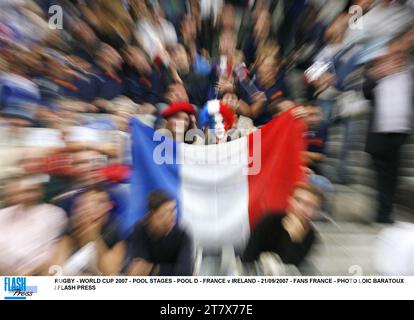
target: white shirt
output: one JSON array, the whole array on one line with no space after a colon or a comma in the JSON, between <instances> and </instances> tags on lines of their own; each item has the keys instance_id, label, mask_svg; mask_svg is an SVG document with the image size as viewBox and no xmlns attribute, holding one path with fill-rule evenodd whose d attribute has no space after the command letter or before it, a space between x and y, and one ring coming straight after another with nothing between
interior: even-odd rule
<instances>
[{"instance_id":1,"label":"white shirt","mask_svg":"<svg viewBox=\"0 0 414 320\"><path fill-rule=\"evenodd\" d=\"M403 133L408 132L412 129L413 119L413 80L410 70L407 70L390 75L380 80L379 83L374 90L376 107L375 113L373 130L374 132L391 133Z\"/></svg>"},{"instance_id":2,"label":"white shirt","mask_svg":"<svg viewBox=\"0 0 414 320\"><path fill-rule=\"evenodd\" d=\"M20 205L5 208L0 210L0 274L14 274L29 273L41 266L52 258L55 253L56 242L57 238L61 236L66 226L67 218L65 212L58 207L48 204L40 204L29 208L25 208Z\"/></svg>"},{"instance_id":3,"label":"white shirt","mask_svg":"<svg viewBox=\"0 0 414 320\"><path fill-rule=\"evenodd\" d=\"M200 14L203 20L207 19L212 16L213 16L215 20L216 18L222 9L224 4L222 0L201 0L200 3Z\"/></svg>"},{"instance_id":4,"label":"white shirt","mask_svg":"<svg viewBox=\"0 0 414 320\"><path fill-rule=\"evenodd\" d=\"M138 36L141 40L143 48L149 56L151 60L154 60L156 56L162 54L167 46L171 46L176 44L178 40L176 32L174 27L169 21L162 19L160 21L160 25L154 25L147 20L144 20L139 23L137 29Z\"/></svg>"}]
</instances>

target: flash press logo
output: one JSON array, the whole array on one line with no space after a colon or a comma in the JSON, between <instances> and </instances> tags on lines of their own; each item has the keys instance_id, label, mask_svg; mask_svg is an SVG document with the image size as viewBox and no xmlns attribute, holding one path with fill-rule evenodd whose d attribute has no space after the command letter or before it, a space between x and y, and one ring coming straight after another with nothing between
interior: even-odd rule
<instances>
[{"instance_id":1,"label":"flash press logo","mask_svg":"<svg viewBox=\"0 0 414 320\"><path fill-rule=\"evenodd\" d=\"M37 293L37 286L27 286L26 277L4 277L4 290L7 295L3 298L6 300L25 300L29 297L33 296L34 293Z\"/></svg>"}]
</instances>

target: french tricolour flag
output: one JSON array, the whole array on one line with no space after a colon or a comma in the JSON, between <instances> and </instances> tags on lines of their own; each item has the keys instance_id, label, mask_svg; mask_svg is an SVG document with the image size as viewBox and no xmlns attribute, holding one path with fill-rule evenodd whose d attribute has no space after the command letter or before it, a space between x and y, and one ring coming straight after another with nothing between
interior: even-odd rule
<instances>
[{"instance_id":1,"label":"french tricolour flag","mask_svg":"<svg viewBox=\"0 0 414 320\"><path fill-rule=\"evenodd\" d=\"M135 119L131 120L133 167L131 182L131 209L123 227L129 229L148 212L146 200L149 193L155 190L163 190L177 199L178 222L187 228L194 238L196 246L214 250L226 245L232 245L237 249L242 249L249 237L251 230L262 217L270 211L284 210L295 184L303 179L302 162L302 153L305 149L304 132L305 125L302 120L295 119L289 110L250 135L227 143L215 145L193 145L173 142L170 138L161 137L152 129Z\"/></svg>"}]
</instances>

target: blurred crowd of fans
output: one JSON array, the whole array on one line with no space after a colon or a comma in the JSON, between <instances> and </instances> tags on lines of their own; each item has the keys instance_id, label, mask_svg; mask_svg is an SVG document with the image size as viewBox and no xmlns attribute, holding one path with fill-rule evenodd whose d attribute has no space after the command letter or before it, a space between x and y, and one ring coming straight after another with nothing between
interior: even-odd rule
<instances>
[{"instance_id":1,"label":"blurred crowd of fans","mask_svg":"<svg viewBox=\"0 0 414 320\"><path fill-rule=\"evenodd\" d=\"M149 0L0 0L0 183L2 195L0 214L0 274L48 274L48 262L64 265L70 255L73 259L66 264L68 274L85 270L92 273L116 274L122 271L134 274L158 274L163 272L151 265L132 265L126 270L126 260L132 258L125 247L123 234L117 225L128 205L128 180L131 163L129 119L134 116L153 128L170 130L175 140L196 144L222 143L246 135L270 121L280 113L294 108L296 117L304 119L308 125L307 137L309 146L304 169L317 186L330 192L330 183L320 176L319 164L324 161L329 124L347 116L348 109L339 114L332 113L332 105L338 95L348 91L363 92L377 104L371 133L375 135L370 145L377 169L385 174L379 177L379 189L391 197L383 196L379 219L386 223L390 218L392 202L398 158L383 155L397 154L412 125L412 109L411 50L414 44L413 1L359 0L349 1L299 0L295 1ZM95 269L89 266L87 243L96 238L102 239L95 243L99 258ZM380 81L398 73L402 75L403 90L390 89ZM185 134L190 128L213 129L211 133L187 140ZM155 198L154 210L170 201L159 195ZM48 11L53 4L61 7L62 17L55 16ZM348 9L357 4L356 15L362 15L362 24ZM295 72L301 75L294 85L288 80ZM172 241L184 241L178 230ZM397 133L395 137L376 136L384 133ZM51 27L61 18L62 28ZM380 147L388 144L393 146L383 151ZM164 266L167 274L175 273Z\"/></svg>"}]
</instances>

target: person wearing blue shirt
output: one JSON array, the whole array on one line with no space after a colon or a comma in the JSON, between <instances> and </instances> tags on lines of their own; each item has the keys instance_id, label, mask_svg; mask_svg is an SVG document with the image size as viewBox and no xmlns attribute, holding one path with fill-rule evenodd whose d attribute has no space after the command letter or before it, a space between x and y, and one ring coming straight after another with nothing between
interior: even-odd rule
<instances>
[{"instance_id":1,"label":"person wearing blue shirt","mask_svg":"<svg viewBox=\"0 0 414 320\"><path fill-rule=\"evenodd\" d=\"M149 59L143 51L136 47L130 46L124 50L124 58L127 65L125 72L125 95L130 98L135 102L140 104L146 102L154 105L162 100L162 95L164 91L164 85L162 72L150 64Z\"/></svg>"},{"instance_id":2,"label":"person wearing blue shirt","mask_svg":"<svg viewBox=\"0 0 414 320\"><path fill-rule=\"evenodd\" d=\"M261 103L259 107L251 110L251 114L247 115L253 119L255 126L261 126L272 120L274 113L271 107L272 103L279 98L288 96L288 90L284 81L284 73L279 68L276 58L272 57L268 57L261 62L258 66L255 74L256 78L254 82L258 92L264 92L264 103ZM256 101L256 96L249 96L244 90L240 90L239 95L243 101L252 106Z\"/></svg>"},{"instance_id":3,"label":"person wearing blue shirt","mask_svg":"<svg viewBox=\"0 0 414 320\"><path fill-rule=\"evenodd\" d=\"M120 72L123 62L123 61L120 55L115 49L110 46L106 44L102 44L96 54L96 62L97 70L96 74L97 88L96 97L102 99L111 100L118 96L123 94L125 90L125 83L123 78L123 74Z\"/></svg>"}]
</instances>

